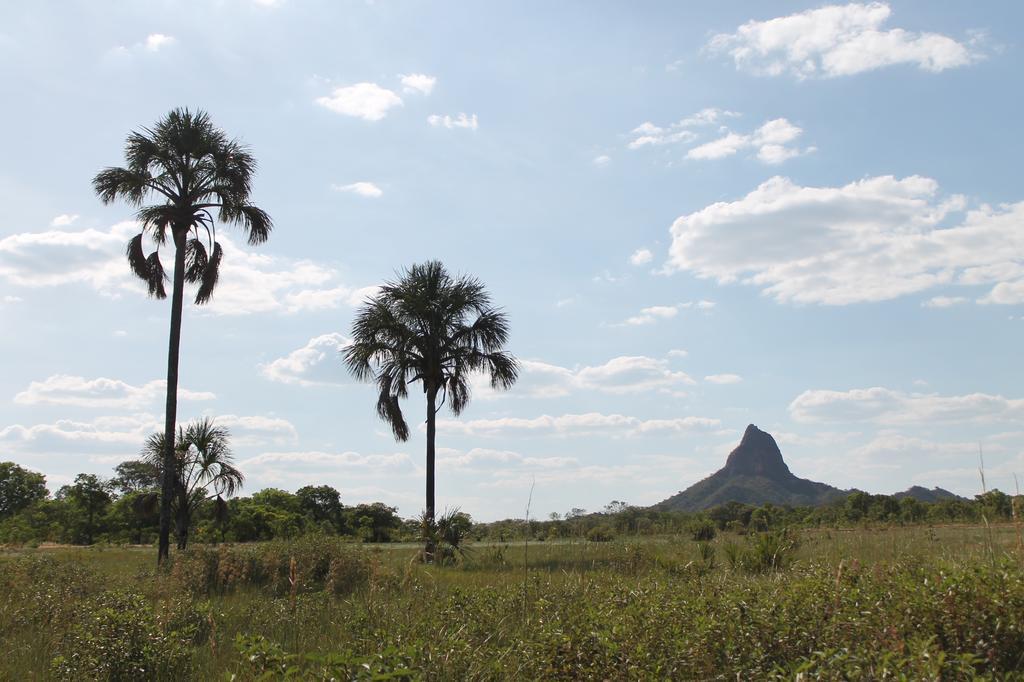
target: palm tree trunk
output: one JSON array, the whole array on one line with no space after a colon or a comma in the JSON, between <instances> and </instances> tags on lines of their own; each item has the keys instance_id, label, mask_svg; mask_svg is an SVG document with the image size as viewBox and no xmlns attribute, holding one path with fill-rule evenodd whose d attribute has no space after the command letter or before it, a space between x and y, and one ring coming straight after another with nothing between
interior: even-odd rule
<instances>
[{"instance_id":1,"label":"palm tree trunk","mask_svg":"<svg viewBox=\"0 0 1024 682\"><path fill-rule=\"evenodd\" d=\"M426 520L432 530L435 517L435 447L436 425L436 404L437 388L429 387L427 391L427 412L426 457ZM425 548L426 559L430 563L433 559L435 548L430 533Z\"/></svg>"},{"instance_id":2,"label":"palm tree trunk","mask_svg":"<svg viewBox=\"0 0 1024 682\"><path fill-rule=\"evenodd\" d=\"M186 231L172 228L175 247L175 262L173 280L171 317L169 339L164 440L163 470L160 512L160 525L158 555L158 566L164 563L169 557L171 521L171 499L174 494L176 472L174 448L175 442L178 372L185 268Z\"/></svg>"}]
</instances>

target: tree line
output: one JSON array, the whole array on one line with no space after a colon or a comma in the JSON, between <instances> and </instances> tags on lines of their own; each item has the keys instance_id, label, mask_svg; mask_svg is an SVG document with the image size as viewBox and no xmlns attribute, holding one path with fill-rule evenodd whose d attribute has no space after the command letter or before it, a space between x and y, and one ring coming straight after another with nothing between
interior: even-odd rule
<instances>
[{"instance_id":1,"label":"tree line","mask_svg":"<svg viewBox=\"0 0 1024 682\"><path fill-rule=\"evenodd\" d=\"M855 491L843 500L821 507L755 506L732 502L703 512L681 512L639 507L615 500L596 513L575 507L563 514L553 513L546 519L512 519L476 524L468 515L457 511L450 515L465 538L483 541L603 540L637 535L692 534L700 540L721 531L744 533L787 528L826 528L887 525L1005 522L1014 520L1024 506L1024 496L1013 497L995 489L970 499L949 499L932 502ZM85 472L50 495L43 476L11 462L0 462L0 544L33 544L47 542L86 545L96 543L151 544L159 537L159 510L150 501L162 482L161 470L151 461L141 459L122 462L109 480ZM272 488L218 502L218 496L193 491L194 502L187 521L187 537L202 543L265 541L314 534L347 537L359 542L408 542L423 539L423 518L402 519L395 508L382 503L344 505L339 491L328 485L307 486L293 492Z\"/></svg>"}]
</instances>

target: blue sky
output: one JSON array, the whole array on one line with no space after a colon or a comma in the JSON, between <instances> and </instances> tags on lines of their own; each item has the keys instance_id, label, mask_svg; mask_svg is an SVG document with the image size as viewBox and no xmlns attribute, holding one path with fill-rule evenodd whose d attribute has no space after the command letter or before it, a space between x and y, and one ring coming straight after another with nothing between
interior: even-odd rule
<instances>
[{"instance_id":1,"label":"blue sky","mask_svg":"<svg viewBox=\"0 0 1024 682\"><path fill-rule=\"evenodd\" d=\"M277 224L268 244L250 249L231 231L220 286L210 306L185 310L180 417L213 416L231 429L248 490L326 483L338 487L346 504L381 499L411 517L422 507L424 433L398 444L374 415L374 391L347 378L338 358L359 301L403 266L432 258L482 279L513 322L510 349L524 361L522 380L508 395L480 389L464 415L439 426L438 501L484 520L522 515L533 485L533 514L600 508L612 499L643 505L659 501L719 468L749 422L775 434L794 473L843 487L890 493L917 484L979 493L978 449L983 448L989 485L1012 491L1014 473L1024 476L1024 402L1020 356L1024 326L1024 189L1021 184L1019 3L725 4L509 3L344 2L225 0L151 3L35 2L0 7L0 136L0 328L0 457L46 473L52 490L82 471L108 474L160 426L169 305L146 298L122 258L133 215L124 205L101 206L89 184L97 169L120 164L124 136L178 106L206 108L218 125L250 145L261 164L253 196ZM411 421L421 421L424 407L415 398L405 405Z\"/></svg>"}]
</instances>

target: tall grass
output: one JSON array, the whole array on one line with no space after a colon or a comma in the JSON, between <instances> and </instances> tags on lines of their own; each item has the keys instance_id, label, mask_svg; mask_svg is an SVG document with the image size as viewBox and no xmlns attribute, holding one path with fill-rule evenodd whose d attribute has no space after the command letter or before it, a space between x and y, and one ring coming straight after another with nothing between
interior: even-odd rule
<instances>
[{"instance_id":1,"label":"tall grass","mask_svg":"<svg viewBox=\"0 0 1024 682\"><path fill-rule=\"evenodd\" d=\"M791 679L795 677L943 679L1012 675L1024 665L1024 567L1014 553L1016 534L1013 526L990 526L996 562L989 561L989 531L982 526L736 536L727 533L699 543L686 536L592 542L531 542L528 556L503 545L477 546L464 562L449 567L412 561L420 548L362 548L321 538L190 551L166 575L153 572L148 554L130 550L33 550L0 556L0 679L128 679L143 666L156 679L279 679L289 671L316 679L385 679ZM525 574L530 619L523 618ZM330 577L343 563L345 579Z\"/></svg>"}]
</instances>

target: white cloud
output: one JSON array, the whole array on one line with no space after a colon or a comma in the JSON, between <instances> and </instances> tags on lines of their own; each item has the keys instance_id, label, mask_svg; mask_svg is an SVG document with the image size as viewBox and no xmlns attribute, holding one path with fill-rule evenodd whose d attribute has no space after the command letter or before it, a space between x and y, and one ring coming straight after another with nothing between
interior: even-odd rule
<instances>
[{"instance_id":1,"label":"white cloud","mask_svg":"<svg viewBox=\"0 0 1024 682\"><path fill-rule=\"evenodd\" d=\"M332 188L337 191L357 194L364 197L373 198L378 198L383 195L383 191L375 184L371 182L362 181L344 185L332 185Z\"/></svg>"},{"instance_id":2,"label":"white cloud","mask_svg":"<svg viewBox=\"0 0 1024 682\"><path fill-rule=\"evenodd\" d=\"M145 296L145 285L132 276L124 257L125 244L139 229L135 222L122 222L105 231L92 228L80 231L54 230L20 233L0 239L0 279L16 286L34 288L73 285L86 285L103 295L115 297L127 292ZM376 289L372 287L353 288L339 284L337 271L308 260L293 260L245 250L222 232L217 237L224 250L218 286L209 304L193 308L209 314L236 315L270 312L298 312L333 308L343 305L356 305ZM161 252L165 268L171 269L174 259L169 249Z\"/></svg>"},{"instance_id":3,"label":"white cloud","mask_svg":"<svg viewBox=\"0 0 1024 682\"><path fill-rule=\"evenodd\" d=\"M166 47L173 45L176 41L174 37L158 33L147 35L145 42L145 49L151 52L156 52Z\"/></svg>"},{"instance_id":4,"label":"white cloud","mask_svg":"<svg viewBox=\"0 0 1024 682\"><path fill-rule=\"evenodd\" d=\"M645 393L654 391L677 396L683 394L685 387L697 383L683 371L673 371L666 360L641 356L619 356L599 365L569 368L535 360L521 360L519 380L510 392L490 390L485 375L475 375L473 382L473 395L483 399L492 399L500 397L555 398L567 396L575 392L597 392L611 394Z\"/></svg>"},{"instance_id":5,"label":"white cloud","mask_svg":"<svg viewBox=\"0 0 1024 682\"><path fill-rule=\"evenodd\" d=\"M679 306L652 306L641 309L638 315L627 318L623 323L625 325L636 326L652 324L659 320L670 319L678 315L679 310Z\"/></svg>"},{"instance_id":6,"label":"white cloud","mask_svg":"<svg viewBox=\"0 0 1024 682\"><path fill-rule=\"evenodd\" d=\"M687 153L687 158L701 160L714 160L724 158L746 149L757 149L757 159L771 165L779 164L802 153L800 149L786 145L797 139L804 131L784 118L778 118L766 122L751 134L746 135L729 132L717 139L690 149Z\"/></svg>"},{"instance_id":7,"label":"white cloud","mask_svg":"<svg viewBox=\"0 0 1024 682\"><path fill-rule=\"evenodd\" d=\"M961 423L970 422L987 423L1001 421L1024 421L1024 399L1008 399L1003 396L977 393L955 396L943 396L938 394L908 393L880 387L844 391L824 390L808 390L796 397L789 406L789 412L794 419L801 422L869 422L892 425L914 423Z\"/></svg>"},{"instance_id":8,"label":"white cloud","mask_svg":"<svg viewBox=\"0 0 1024 682\"><path fill-rule=\"evenodd\" d=\"M651 262L653 258L653 253L648 249L642 248L637 250L629 257L629 263L635 266L640 266Z\"/></svg>"},{"instance_id":9,"label":"white cloud","mask_svg":"<svg viewBox=\"0 0 1024 682\"><path fill-rule=\"evenodd\" d=\"M135 386L120 380L104 378L88 379L83 377L57 374L38 382L31 382L25 390L15 395L13 402L26 405L64 405L94 408L117 408L140 409L163 400L166 394L166 380L154 380L140 386ZM196 401L213 400L216 396L210 392L200 392L178 388L178 399Z\"/></svg>"},{"instance_id":10,"label":"white cloud","mask_svg":"<svg viewBox=\"0 0 1024 682\"><path fill-rule=\"evenodd\" d=\"M656 125L649 121L642 123L630 132L631 139L626 145L631 149L637 149L646 146L656 146L679 143L684 144L690 143L698 139L698 134L690 129L703 127L713 124L718 123L724 119L738 117L739 113L715 108L706 108L677 122L664 127Z\"/></svg>"},{"instance_id":11,"label":"white cloud","mask_svg":"<svg viewBox=\"0 0 1024 682\"><path fill-rule=\"evenodd\" d=\"M608 165L611 161L611 157L607 155L600 155L593 158L592 162L594 166L600 167L604 167Z\"/></svg>"},{"instance_id":12,"label":"white cloud","mask_svg":"<svg viewBox=\"0 0 1024 682\"><path fill-rule=\"evenodd\" d=\"M478 130L478 120L476 114L468 115L460 111L455 117L448 115L430 115L427 120L430 125L436 127L442 127L450 129L461 128L474 130Z\"/></svg>"},{"instance_id":13,"label":"white cloud","mask_svg":"<svg viewBox=\"0 0 1024 682\"><path fill-rule=\"evenodd\" d=\"M50 222L51 227L61 227L68 226L75 222L80 216L76 214L60 214L52 219L51 224Z\"/></svg>"},{"instance_id":14,"label":"white cloud","mask_svg":"<svg viewBox=\"0 0 1024 682\"><path fill-rule=\"evenodd\" d=\"M279 443L296 440L298 436L297 430L292 423L283 418L263 416L246 416L231 414L211 415L216 425L226 428L230 434L230 443L234 446L265 446L269 443Z\"/></svg>"},{"instance_id":15,"label":"white cloud","mask_svg":"<svg viewBox=\"0 0 1024 682\"><path fill-rule=\"evenodd\" d=\"M340 333L330 333L312 338L305 346L261 366L260 371L267 378L273 381L304 386L327 385L345 383L347 379L340 352L352 342Z\"/></svg>"},{"instance_id":16,"label":"white cloud","mask_svg":"<svg viewBox=\"0 0 1024 682\"><path fill-rule=\"evenodd\" d=\"M378 454L363 454L351 451L337 452L313 451L281 451L267 452L240 461L238 465L246 474L249 479L260 479L279 485L283 482L291 482L297 485L306 485L312 480L330 479L332 475L344 474L345 493L349 496L354 495L350 485L353 480L368 479L383 476L390 478L404 473L412 474L416 471L414 461L406 453ZM394 491L387 491L387 497L394 497ZM376 496L380 500L380 491L379 490Z\"/></svg>"},{"instance_id":17,"label":"white cloud","mask_svg":"<svg viewBox=\"0 0 1024 682\"><path fill-rule=\"evenodd\" d=\"M687 350L681 349L673 349L669 350L667 355L670 357L683 358L687 357L689 354Z\"/></svg>"},{"instance_id":18,"label":"white cloud","mask_svg":"<svg viewBox=\"0 0 1024 682\"><path fill-rule=\"evenodd\" d=\"M740 281L758 287L778 301L837 305L890 299L944 285L997 285L981 302L1012 303L1018 286L1024 293L1024 233L1018 228L1024 220L1024 203L1002 205L996 209L986 205L967 212L960 223L946 228L947 219L965 210L966 200L959 194L940 200L936 181L918 175L900 179L889 176L871 177L840 187L803 187L777 175L737 201L716 203L677 219L672 226L668 268L686 271L724 283Z\"/></svg>"},{"instance_id":19,"label":"white cloud","mask_svg":"<svg viewBox=\"0 0 1024 682\"><path fill-rule=\"evenodd\" d=\"M438 428L447 433L455 433L471 436L487 436L491 437L515 435L558 436L580 436L601 435L613 437L665 434L718 429L720 425L720 420L700 417L688 417L668 419L640 419L636 417L592 412L583 414L566 414L558 416L543 415L535 418L506 417L493 419L464 420L438 419Z\"/></svg>"},{"instance_id":20,"label":"white cloud","mask_svg":"<svg viewBox=\"0 0 1024 682\"><path fill-rule=\"evenodd\" d=\"M937 72L975 62L981 57L971 47L942 34L913 32L900 29L882 29L892 13L887 3L875 2L868 4L853 3L843 6L831 5L765 21L750 21L739 27L735 33L714 35L707 47L713 52L726 53L732 57L737 68L754 74L775 76L788 73L798 78L846 76L898 64L914 65L923 70Z\"/></svg>"},{"instance_id":21,"label":"white cloud","mask_svg":"<svg viewBox=\"0 0 1024 682\"><path fill-rule=\"evenodd\" d=\"M100 417L88 422L64 419L48 424L38 424L28 427L17 424L0 429L0 443L39 445L59 448L70 443L86 443L106 445L129 445L140 448L148 436L162 427L162 418L149 414L135 414L137 415Z\"/></svg>"},{"instance_id":22,"label":"white cloud","mask_svg":"<svg viewBox=\"0 0 1024 682\"><path fill-rule=\"evenodd\" d=\"M480 448L474 448L466 452L449 448L438 448L438 463L448 471L479 470L478 465L484 465L496 475L504 475L509 471L508 467L527 470L540 469L558 469L578 465L579 460L573 457L555 456L546 457L524 456L518 452ZM504 465L503 469L494 470L494 465Z\"/></svg>"},{"instance_id":23,"label":"white cloud","mask_svg":"<svg viewBox=\"0 0 1024 682\"><path fill-rule=\"evenodd\" d=\"M426 95L430 95L437 81L436 77L430 76L423 74L407 74L400 77L404 92L411 93L417 92Z\"/></svg>"},{"instance_id":24,"label":"white cloud","mask_svg":"<svg viewBox=\"0 0 1024 682\"><path fill-rule=\"evenodd\" d=\"M965 297L937 296L921 303L922 307L937 308L945 308L966 303L970 300Z\"/></svg>"},{"instance_id":25,"label":"white cloud","mask_svg":"<svg viewBox=\"0 0 1024 682\"><path fill-rule=\"evenodd\" d=\"M704 380L710 383L722 385L742 383L742 377L736 374L726 373L724 374L717 374L705 376Z\"/></svg>"},{"instance_id":26,"label":"white cloud","mask_svg":"<svg viewBox=\"0 0 1024 682\"><path fill-rule=\"evenodd\" d=\"M329 96L316 98L315 103L334 112L349 116L361 118L368 121L377 121L383 119L391 108L402 105L402 100L397 94L374 83L363 82L348 86L335 88Z\"/></svg>"}]
</instances>

